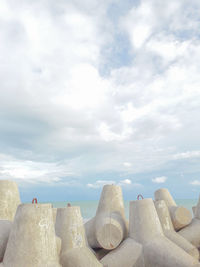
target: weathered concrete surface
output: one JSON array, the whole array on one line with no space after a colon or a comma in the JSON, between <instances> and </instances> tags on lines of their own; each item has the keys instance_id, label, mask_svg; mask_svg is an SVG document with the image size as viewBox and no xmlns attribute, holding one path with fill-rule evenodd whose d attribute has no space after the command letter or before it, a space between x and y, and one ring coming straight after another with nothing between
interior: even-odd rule
<instances>
[{"instance_id":1,"label":"weathered concrete surface","mask_svg":"<svg viewBox=\"0 0 200 267\"><path fill-rule=\"evenodd\" d=\"M53 214L53 216L54 226L56 222L57 208L52 208Z\"/></svg>"},{"instance_id":2,"label":"weathered concrete surface","mask_svg":"<svg viewBox=\"0 0 200 267\"><path fill-rule=\"evenodd\" d=\"M155 200L164 200L169 210L172 222L175 229L175 230L179 230L184 227L190 224L191 220L192 220L192 216L189 210L184 207L180 206L178 207L175 202L168 190L169 189L164 188L158 189L160 190L155 191Z\"/></svg>"},{"instance_id":3,"label":"weathered concrete surface","mask_svg":"<svg viewBox=\"0 0 200 267\"><path fill-rule=\"evenodd\" d=\"M128 230L127 227L127 223L125 218L124 205L123 201L122 192L120 186L114 185L104 185L96 214L97 215L85 224L87 238L89 245L93 248L103 248L109 250L116 248L127 235Z\"/></svg>"},{"instance_id":4,"label":"weathered concrete surface","mask_svg":"<svg viewBox=\"0 0 200 267\"><path fill-rule=\"evenodd\" d=\"M154 205L155 205L158 216L161 223L162 228L165 236L173 242L180 247L185 251L196 259L198 260L199 258L199 253L198 249L189 242L184 238L174 231L174 230L169 212L169 211L166 204L164 200L157 200L159 201L154 201Z\"/></svg>"},{"instance_id":5,"label":"weathered concrete surface","mask_svg":"<svg viewBox=\"0 0 200 267\"><path fill-rule=\"evenodd\" d=\"M64 208L58 208L57 211L56 224L55 226L56 230L56 234L60 237L62 241L60 261L63 267L102 267L102 265L97 259L90 249L87 246L87 244L83 222L81 214L79 207L72 206Z\"/></svg>"},{"instance_id":6,"label":"weathered concrete surface","mask_svg":"<svg viewBox=\"0 0 200 267\"><path fill-rule=\"evenodd\" d=\"M183 237L174 231L165 231L164 233L166 237L174 243L181 248L187 253L191 256L198 260L199 260L199 253L198 249L187 240Z\"/></svg>"},{"instance_id":7,"label":"weathered concrete surface","mask_svg":"<svg viewBox=\"0 0 200 267\"><path fill-rule=\"evenodd\" d=\"M130 202L130 218L129 223L130 227L129 231L130 237L134 239L143 245L145 263L145 267L190 267L199 264L197 260L188 254L182 249L165 237L152 199L142 199L144 200L134 201Z\"/></svg>"},{"instance_id":8,"label":"weathered concrete surface","mask_svg":"<svg viewBox=\"0 0 200 267\"><path fill-rule=\"evenodd\" d=\"M96 249L94 249L93 252L98 260L100 260L107 255L110 251L100 248Z\"/></svg>"},{"instance_id":9,"label":"weathered concrete surface","mask_svg":"<svg viewBox=\"0 0 200 267\"><path fill-rule=\"evenodd\" d=\"M118 247L110 252L106 256L102 258L100 262L105 266L110 267L123 267L121 266L128 267L145 267L144 263L143 250L142 245L136 242L132 239L128 238L122 242Z\"/></svg>"},{"instance_id":10,"label":"weathered concrete surface","mask_svg":"<svg viewBox=\"0 0 200 267\"><path fill-rule=\"evenodd\" d=\"M178 233L190 242L196 247L200 249L200 196L198 202L198 203L195 210L195 215L193 219L192 220L191 224L184 228L179 231Z\"/></svg>"},{"instance_id":11,"label":"weathered concrete surface","mask_svg":"<svg viewBox=\"0 0 200 267\"><path fill-rule=\"evenodd\" d=\"M61 250L61 246L62 242L60 237L56 236L56 240L57 252L58 256L60 256Z\"/></svg>"},{"instance_id":12,"label":"weathered concrete surface","mask_svg":"<svg viewBox=\"0 0 200 267\"><path fill-rule=\"evenodd\" d=\"M196 206L194 206L192 207L193 215L194 216L195 216L196 208Z\"/></svg>"},{"instance_id":13,"label":"weathered concrete surface","mask_svg":"<svg viewBox=\"0 0 200 267\"><path fill-rule=\"evenodd\" d=\"M51 204L22 204L18 206L16 214L10 234L6 250L3 261L4 267L60 267L57 251L56 240Z\"/></svg>"},{"instance_id":14,"label":"weathered concrete surface","mask_svg":"<svg viewBox=\"0 0 200 267\"><path fill-rule=\"evenodd\" d=\"M200 267L200 264L198 264L198 261L189 255L183 250L168 239L162 236L158 236L149 242L144 245L144 251L145 267L196 267Z\"/></svg>"},{"instance_id":15,"label":"weathered concrete surface","mask_svg":"<svg viewBox=\"0 0 200 267\"><path fill-rule=\"evenodd\" d=\"M160 235L164 236L162 229L156 210L152 199L145 199L137 201L132 201L130 202L129 221L129 236L139 243L143 244L147 242L148 242L158 235Z\"/></svg>"},{"instance_id":16,"label":"weathered concrete surface","mask_svg":"<svg viewBox=\"0 0 200 267\"><path fill-rule=\"evenodd\" d=\"M191 224L184 228L179 231L178 234L179 234L186 239L195 246L195 247L200 248L200 220L196 218L193 218Z\"/></svg>"},{"instance_id":17,"label":"weathered concrete surface","mask_svg":"<svg viewBox=\"0 0 200 267\"><path fill-rule=\"evenodd\" d=\"M158 201L154 201L154 204L160 221L163 231L169 231L167 230L174 231L174 229L171 218L169 212L168 208L165 201L163 200L156 200Z\"/></svg>"},{"instance_id":18,"label":"weathered concrete surface","mask_svg":"<svg viewBox=\"0 0 200 267\"><path fill-rule=\"evenodd\" d=\"M15 182L7 180L0 180L0 219L4 220L8 220L13 221L18 205L21 203L19 193L17 184Z\"/></svg>"},{"instance_id":19,"label":"weathered concrete surface","mask_svg":"<svg viewBox=\"0 0 200 267\"><path fill-rule=\"evenodd\" d=\"M12 226L12 222L7 220L0 220L0 263L3 259L6 248L10 232Z\"/></svg>"}]
</instances>

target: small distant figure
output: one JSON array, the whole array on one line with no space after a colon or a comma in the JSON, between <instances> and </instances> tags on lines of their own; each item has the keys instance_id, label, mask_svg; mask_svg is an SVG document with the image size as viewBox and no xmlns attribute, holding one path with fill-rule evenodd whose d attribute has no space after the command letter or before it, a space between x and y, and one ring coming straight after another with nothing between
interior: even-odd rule
<instances>
[{"instance_id":1,"label":"small distant figure","mask_svg":"<svg viewBox=\"0 0 200 267\"><path fill-rule=\"evenodd\" d=\"M71 207L71 203L67 203L67 207Z\"/></svg>"}]
</instances>

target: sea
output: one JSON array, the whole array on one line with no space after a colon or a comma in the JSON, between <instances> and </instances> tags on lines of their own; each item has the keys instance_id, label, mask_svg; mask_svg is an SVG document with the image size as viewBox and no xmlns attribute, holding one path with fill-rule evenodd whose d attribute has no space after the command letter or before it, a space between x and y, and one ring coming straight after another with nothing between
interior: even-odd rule
<instances>
[{"instance_id":1,"label":"sea","mask_svg":"<svg viewBox=\"0 0 200 267\"><path fill-rule=\"evenodd\" d=\"M82 216L84 220L87 220L95 216L97 207L98 205L98 201L73 201L69 203L73 206L80 206ZM192 207L197 205L198 200L196 199L176 199L175 202L176 202L178 206L183 206L190 210L192 213ZM53 207L58 208L66 207L67 206L67 202L53 202ZM128 220L129 212L129 200L125 200L124 203L126 216Z\"/></svg>"}]
</instances>

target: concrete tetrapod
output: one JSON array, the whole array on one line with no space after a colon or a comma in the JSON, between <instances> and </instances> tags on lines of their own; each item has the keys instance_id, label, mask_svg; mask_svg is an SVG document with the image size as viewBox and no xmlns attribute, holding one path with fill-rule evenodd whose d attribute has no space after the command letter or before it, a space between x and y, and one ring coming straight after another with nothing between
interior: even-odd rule
<instances>
[{"instance_id":1,"label":"concrete tetrapod","mask_svg":"<svg viewBox=\"0 0 200 267\"><path fill-rule=\"evenodd\" d=\"M65 208L58 208L57 211L56 224L55 226L56 230L56 234L60 237L62 241L61 250L60 261L63 267L102 267L102 265L97 259L87 245L87 239L86 241L85 231L81 214L80 207L73 206L69 206Z\"/></svg>"},{"instance_id":2,"label":"concrete tetrapod","mask_svg":"<svg viewBox=\"0 0 200 267\"><path fill-rule=\"evenodd\" d=\"M168 209L164 200L160 200L154 202L158 216L160 220L161 225L165 236L170 240L180 247L189 254L198 260L199 260L199 253L198 249L185 239L176 232L175 232Z\"/></svg>"},{"instance_id":3,"label":"concrete tetrapod","mask_svg":"<svg viewBox=\"0 0 200 267\"><path fill-rule=\"evenodd\" d=\"M16 214L10 234L6 250L3 261L4 267L60 267L57 251L55 231L53 221L52 209L51 204L22 204L18 206Z\"/></svg>"},{"instance_id":4,"label":"concrete tetrapod","mask_svg":"<svg viewBox=\"0 0 200 267\"><path fill-rule=\"evenodd\" d=\"M103 248L109 250L116 248L127 235L127 223L125 217L124 205L121 187L116 185L105 185L102 191L101 196L95 217L85 223L86 234L89 245L93 248Z\"/></svg>"},{"instance_id":5,"label":"concrete tetrapod","mask_svg":"<svg viewBox=\"0 0 200 267\"><path fill-rule=\"evenodd\" d=\"M144 263L143 250L142 245L136 242L132 239L131 238L127 238L115 249L110 252L104 257L103 257L100 262L104 265L102 266L111 267L145 267Z\"/></svg>"},{"instance_id":6,"label":"concrete tetrapod","mask_svg":"<svg viewBox=\"0 0 200 267\"><path fill-rule=\"evenodd\" d=\"M13 221L17 208L21 201L20 202L20 198L17 184L15 182L8 180L0 180L0 219L4 220L8 220Z\"/></svg>"},{"instance_id":7,"label":"concrete tetrapod","mask_svg":"<svg viewBox=\"0 0 200 267\"><path fill-rule=\"evenodd\" d=\"M145 263L145 267L193 267L199 266L198 261L188 254L182 249L165 237L152 199L144 199L130 202L130 209L129 230L129 234L131 238L135 239L135 241L141 243L143 246L143 250Z\"/></svg>"},{"instance_id":8,"label":"concrete tetrapod","mask_svg":"<svg viewBox=\"0 0 200 267\"><path fill-rule=\"evenodd\" d=\"M192 220L191 224L180 230L178 233L194 245L195 247L200 248L200 198L199 196L199 200L195 210L195 214L193 219Z\"/></svg>"},{"instance_id":9,"label":"concrete tetrapod","mask_svg":"<svg viewBox=\"0 0 200 267\"><path fill-rule=\"evenodd\" d=\"M196 206L194 206L192 207L193 215L194 216L195 216L196 208Z\"/></svg>"},{"instance_id":10,"label":"concrete tetrapod","mask_svg":"<svg viewBox=\"0 0 200 267\"><path fill-rule=\"evenodd\" d=\"M12 222L7 220L0 220L0 263L3 259L6 248L10 232L12 224Z\"/></svg>"},{"instance_id":11,"label":"concrete tetrapod","mask_svg":"<svg viewBox=\"0 0 200 267\"><path fill-rule=\"evenodd\" d=\"M192 220L192 216L190 211L184 207L180 206L177 206L174 200L168 190L169 189L164 188L160 188L162 189L157 190L154 195L155 195L155 200L164 200L169 210L172 222L175 230L179 230L184 227L190 224L191 220Z\"/></svg>"}]
</instances>

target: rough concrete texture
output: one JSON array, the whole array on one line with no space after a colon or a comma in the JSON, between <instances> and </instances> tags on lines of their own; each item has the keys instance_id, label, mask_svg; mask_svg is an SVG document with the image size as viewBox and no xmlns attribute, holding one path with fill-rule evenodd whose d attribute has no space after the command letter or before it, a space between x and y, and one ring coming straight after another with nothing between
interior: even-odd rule
<instances>
[{"instance_id":1,"label":"rough concrete texture","mask_svg":"<svg viewBox=\"0 0 200 267\"><path fill-rule=\"evenodd\" d=\"M132 201L130 202L129 221L129 236L139 243L143 244L154 238L154 237L158 235L162 235L164 236L162 229L156 210L152 199L144 199L142 200Z\"/></svg>"},{"instance_id":2,"label":"rough concrete texture","mask_svg":"<svg viewBox=\"0 0 200 267\"><path fill-rule=\"evenodd\" d=\"M192 216L189 210L188 211L185 207L177 206L174 200L168 190L169 189L164 188L158 189L160 190L155 191L155 200L164 200L169 210L172 222L175 229L175 230L179 230L184 227L190 224L191 220L192 220Z\"/></svg>"},{"instance_id":3,"label":"rough concrete texture","mask_svg":"<svg viewBox=\"0 0 200 267\"><path fill-rule=\"evenodd\" d=\"M164 200L157 200L159 201L154 201L154 205L155 205L158 216L163 230L165 236L170 240L180 247L189 254L198 260L199 258L199 253L198 249L189 242L184 238L174 231L174 230L169 212L169 211L166 204Z\"/></svg>"},{"instance_id":4,"label":"rough concrete texture","mask_svg":"<svg viewBox=\"0 0 200 267\"><path fill-rule=\"evenodd\" d=\"M16 214L10 234L4 258L3 263L5 267L60 267L57 251L56 240L51 204L22 204L18 206Z\"/></svg>"},{"instance_id":5,"label":"rough concrete texture","mask_svg":"<svg viewBox=\"0 0 200 267\"><path fill-rule=\"evenodd\" d=\"M143 250L142 245L136 242L132 239L128 238L122 242L119 247L118 247L110 252L106 256L102 258L100 262L105 266L110 267L123 267L121 266L128 267L145 267L144 263Z\"/></svg>"},{"instance_id":6,"label":"rough concrete texture","mask_svg":"<svg viewBox=\"0 0 200 267\"><path fill-rule=\"evenodd\" d=\"M7 220L0 220L0 263L3 259L6 248L10 232L12 226L12 222Z\"/></svg>"},{"instance_id":7,"label":"rough concrete texture","mask_svg":"<svg viewBox=\"0 0 200 267\"><path fill-rule=\"evenodd\" d=\"M8 220L13 221L17 208L20 203L20 198L17 184L15 182L7 180L0 180L0 219L4 220Z\"/></svg>"},{"instance_id":8,"label":"rough concrete texture","mask_svg":"<svg viewBox=\"0 0 200 267\"><path fill-rule=\"evenodd\" d=\"M193 266L199 262L183 250L164 236L160 222L152 199L144 199L142 200L134 201L130 202L130 214L129 227L130 225L129 233L130 237L135 239L135 240L143 245L144 252L145 266L146 267L188 267Z\"/></svg>"},{"instance_id":9,"label":"rough concrete texture","mask_svg":"<svg viewBox=\"0 0 200 267\"><path fill-rule=\"evenodd\" d=\"M195 210L195 218L199 219L200 221L200 196Z\"/></svg>"},{"instance_id":10,"label":"rough concrete texture","mask_svg":"<svg viewBox=\"0 0 200 267\"><path fill-rule=\"evenodd\" d=\"M83 222L81 214L80 207L70 206L65 208L58 208L57 211L56 224L55 226L56 230L56 234L62 239L61 252L60 261L63 267L98 267L102 266L90 249L87 246L87 244Z\"/></svg>"},{"instance_id":11,"label":"rough concrete texture","mask_svg":"<svg viewBox=\"0 0 200 267\"><path fill-rule=\"evenodd\" d=\"M99 248L94 250L93 249L95 256L96 256L98 260L100 260L107 255L107 254L111 251L107 250L100 248Z\"/></svg>"},{"instance_id":12,"label":"rough concrete texture","mask_svg":"<svg viewBox=\"0 0 200 267\"><path fill-rule=\"evenodd\" d=\"M56 222L57 208L52 208L53 214L53 216L54 226Z\"/></svg>"},{"instance_id":13,"label":"rough concrete texture","mask_svg":"<svg viewBox=\"0 0 200 267\"><path fill-rule=\"evenodd\" d=\"M176 232L174 231L164 231L165 236L174 243L181 248L187 253L196 259L199 260L199 253L198 249L187 240Z\"/></svg>"},{"instance_id":14,"label":"rough concrete texture","mask_svg":"<svg viewBox=\"0 0 200 267\"><path fill-rule=\"evenodd\" d=\"M192 207L193 215L194 216L195 216L196 208L196 206L194 206Z\"/></svg>"},{"instance_id":15,"label":"rough concrete texture","mask_svg":"<svg viewBox=\"0 0 200 267\"><path fill-rule=\"evenodd\" d=\"M145 267L196 267L200 267L200 264L198 264L198 261L189 255L183 250L168 239L162 236L158 236L152 240L144 245L144 251Z\"/></svg>"},{"instance_id":16,"label":"rough concrete texture","mask_svg":"<svg viewBox=\"0 0 200 267\"><path fill-rule=\"evenodd\" d=\"M60 256L61 250L61 246L62 242L60 237L56 236L56 240L57 252L58 256Z\"/></svg>"},{"instance_id":17,"label":"rough concrete texture","mask_svg":"<svg viewBox=\"0 0 200 267\"><path fill-rule=\"evenodd\" d=\"M103 265L98 261L93 253L86 247L82 247L80 248L76 248L67 250L63 253L61 255L61 261L62 267L103 267Z\"/></svg>"},{"instance_id":18,"label":"rough concrete texture","mask_svg":"<svg viewBox=\"0 0 200 267\"><path fill-rule=\"evenodd\" d=\"M61 253L66 250L83 247L87 246L85 235L85 231L84 229L83 222L80 210L80 208L76 206L71 206L73 207L59 208L57 209L57 213L56 224L55 229L56 227L56 234L61 238L62 242Z\"/></svg>"},{"instance_id":19,"label":"rough concrete texture","mask_svg":"<svg viewBox=\"0 0 200 267\"><path fill-rule=\"evenodd\" d=\"M158 201L154 201L154 204L160 221L163 231L167 231L169 230L174 231L174 229L171 218L169 212L168 208L164 200L156 200Z\"/></svg>"},{"instance_id":20,"label":"rough concrete texture","mask_svg":"<svg viewBox=\"0 0 200 267\"><path fill-rule=\"evenodd\" d=\"M179 231L178 234L179 234L186 239L196 247L200 249L200 220L196 218L193 218L191 224L184 228Z\"/></svg>"},{"instance_id":21,"label":"rough concrete texture","mask_svg":"<svg viewBox=\"0 0 200 267\"><path fill-rule=\"evenodd\" d=\"M120 186L114 185L104 185L101 196L96 214L96 216L87 222L85 226L87 238L89 245L93 248L103 248L109 250L116 248L127 235L127 223L125 217L124 206L122 192Z\"/></svg>"},{"instance_id":22,"label":"rough concrete texture","mask_svg":"<svg viewBox=\"0 0 200 267\"><path fill-rule=\"evenodd\" d=\"M192 220L191 224L179 231L178 233L190 242L196 247L200 249L200 196L198 202L198 203L195 210L195 215L193 219Z\"/></svg>"}]
</instances>

